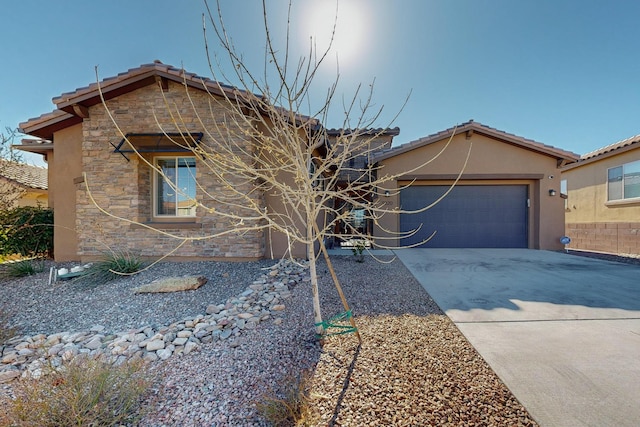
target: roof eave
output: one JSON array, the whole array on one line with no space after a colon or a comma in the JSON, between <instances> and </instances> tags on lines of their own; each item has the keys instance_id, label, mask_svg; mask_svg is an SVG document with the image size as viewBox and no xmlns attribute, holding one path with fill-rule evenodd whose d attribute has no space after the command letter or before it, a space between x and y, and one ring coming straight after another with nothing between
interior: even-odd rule
<instances>
[{"instance_id":1,"label":"roof eave","mask_svg":"<svg viewBox=\"0 0 640 427\"><path fill-rule=\"evenodd\" d=\"M548 146L513 135L485 126L473 121L468 121L459 126L450 128L426 137L418 139L381 153L373 157L373 161L378 162L391 158L415 149L470 131L488 136L525 149L553 157L560 161L565 161L576 162L580 157L578 154Z\"/></svg>"},{"instance_id":2,"label":"roof eave","mask_svg":"<svg viewBox=\"0 0 640 427\"><path fill-rule=\"evenodd\" d=\"M52 140L54 132L82 122L82 118L66 112L56 110L51 113L46 114L39 117L30 119L27 121L19 124L19 131L25 134L48 140Z\"/></svg>"},{"instance_id":3,"label":"roof eave","mask_svg":"<svg viewBox=\"0 0 640 427\"><path fill-rule=\"evenodd\" d=\"M569 164L563 167L561 171L566 171L584 166L619 155L623 154L629 151L640 149L640 141L636 141L629 144L597 155L589 158L581 159L574 163Z\"/></svg>"}]
</instances>

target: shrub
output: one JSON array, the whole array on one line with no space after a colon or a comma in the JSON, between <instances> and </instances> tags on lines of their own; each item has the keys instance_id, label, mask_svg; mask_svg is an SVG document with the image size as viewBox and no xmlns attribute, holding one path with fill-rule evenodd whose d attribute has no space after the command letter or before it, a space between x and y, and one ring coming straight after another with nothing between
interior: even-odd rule
<instances>
[{"instance_id":1,"label":"shrub","mask_svg":"<svg viewBox=\"0 0 640 427\"><path fill-rule=\"evenodd\" d=\"M123 275L134 274L138 272L144 267L144 263L138 257L127 252L112 252L101 260L93 264L88 275L91 276L94 281L101 282L107 282L120 277Z\"/></svg>"},{"instance_id":2,"label":"shrub","mask_svg":"<svg viewBox=\"0 0 640 427\"><path fill-rule=\"evenodd\" d=\"M14 278L23 277L33 275L44 271L44 259L27 259L18 261L5 263L3 267L3 275Z\"/></svg>"},{"instance_id":3,"label":"shrub","mask_svg":"<svg viewBox=\"0 0 640 427\"><path fill-rule=\"evenodd\" d=\"M5 396L0 402L0 425L33 426L51 427L56 426L111 426L131 423L135 424L142 416L142 401L152 382L145 378L146 371L141 364L130 363L114 366L103 361L84 357L77 357L68 364L57 370L52 370L38 379L32 378L21 378L12 384L15 400Z\"/></svg>"},{"instance_id":4,"label":"shrub","mask_svg":"<svg viewBox=\"0 0 640 427\"><path fill-rule=\"evenodd\" d=\"M24 256L49 255L53 252L53 211L47 208L26 206L13 208L8 210L0 211L0 255L20 254Z\"/></svg>"},{"instance_id":5,"label":"shrub","mask_svg":"<svg viewBox=\"0 0 640 427\"><path fill-rule=\"evenodd\" d=\"M256 405L259 412L271 425L278 427L303 426L311 425L310 394L311 385L310 382L311 377L309 371L303 371L298 376L288 378L285 383L280 393L274 393L264 396L263 400Z\"/></svg>"}]
</instances>

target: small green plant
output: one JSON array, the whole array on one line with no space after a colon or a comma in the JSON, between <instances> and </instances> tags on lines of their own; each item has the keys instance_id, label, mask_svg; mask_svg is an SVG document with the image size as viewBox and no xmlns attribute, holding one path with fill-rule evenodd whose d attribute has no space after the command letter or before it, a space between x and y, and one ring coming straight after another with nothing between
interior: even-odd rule
<instances>
[{"instance_id":1,"label":"small green plant","mask_svg":"<svg viewBox=\"0 0 640 427\"><path fill-rule=\"evenodd\" d=\"M288 427L307 426L312 424L310 403L311 383L311 374L307 371L303 371L297 376L288 378L285 383L280 393L274 393L264 396L261 402L257 403L256 407L261 415L272 425L276 427Z\"/></svg>"},{"instance_id":2,"label":"small green plant","mask_svg":"<svg viewBox=\"0 0 640 427\"><path fill-rule=\"evenodd\" d=\"M44 259L26 259L21 261L9 262L4 264L4 275L9 277L16 278L28 276L43 272L44 270Z\"/></svg>"},{"instance_id":3,"label":"small green plant","mask_svg":"<svg viewBox=\"0 0 640 427\"><path fill-rule=\"evenodd\" d=\"M366 245L365 240L353 240L351 249L353 254L356 259L357 262L364 262L364 257L363 253L367 246Z\"/></svg>"},{"instance_id":4,"label":"small green plant","mask_svg":"<svg viewBox=\"0 0 640 427\"><path fill-rule=\"evenodd\" d=\"M52 369L40 378L21 378L11 385L16 399L5 397L0 399L0 425L17 426L100 426L133 425L142 417L142 401L151 385L142 364L130 363L114 366L103 361L84 357L77 357L68 364L57 370Z\"/></svg>"},{"instance_id":5,"label":"small green plant","mask_svg":"<svg viewBox=\"0 0 640 427\"><path fill-rule=\"evenodd\" d=\"M139 272L144 266L144 262L136 256L126 252L112 252L99 261L93 264L89 273L93 278L103 282L107 282L120 277L123 275L130 275Z\"/></svg>"}]
</instances>

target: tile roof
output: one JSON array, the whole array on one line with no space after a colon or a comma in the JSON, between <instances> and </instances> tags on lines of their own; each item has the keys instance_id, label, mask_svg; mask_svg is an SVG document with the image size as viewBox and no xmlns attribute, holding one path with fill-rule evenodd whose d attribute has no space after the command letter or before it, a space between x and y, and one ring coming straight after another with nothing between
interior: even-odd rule
<instances>
[{"instance_id":1,"label":"tile roof","mask_svg":"<svg viewBox=\"0 0 640 427\"><path fill-rule=\"evenodd\" d=\"M469 121L419 139L382 151L374 156L374 161L380 161L441 140L450 137L452 133L458 134L470 131L500 139L512 144L560 159L573 162L579 160L579 155L575 153L564 150L529 139L505 132L471 120Z\"/></svg>"},{"instance_id":2,"label":"tile roof","mask_svg":"<svg viewBox=\"0 0 640 427\"><path fill-rule=\"evenodd\" d=\"M124 86L156 76L164 77L174 81L202 88L206 88L214 93L220 93L220 90L226 91L230 94L238 89L198 75L197 74L188 72L181 68L174 67L157 60L152 63L142 65L138 67L132 68L115 76L105 78L99 83L91 83L90 85L78 88L73 91L64 93L52 100L58 109L64 109L70 105L91 99L96 103L100 102L99 99L99 88L105 95L110 91L119 89Z\"/></svg>"},{"instance_id":3,"label":"tile roof","mask_svg":"<svg viewBox=\"0 0 640 427\"><path fill-rule=\"evenodd\" d=\"M640 135L636 135L631 137L606 146L585 154L581 156L581 161L590 159L604 155L621 149L636 144L640 148Z\"/></svg>"},{"instance_id":4,"label":"tile roof","mask_svg":"<svg viewBox=\"0 0 640 427\"><path fill-rule=\"evenodd\" d=\"M329 136L349 135L356 131L362 135L368 135L370 136L378 134L382 136L395 136L399 135L400 131L400 127L395 127L393 128L378 128L356 129L333 128L326 131Z\"/></svg>"},{"instance_id":5,"label":"tile roof","mask_svg":"<svg viewBox=\"0 0 640 427\"><path fill-rule=\"evenodd\" d=\"M47 190L48 186L47 172L47 168L34 166L22 163L13 162L0 159L0 176L4 177L21 185L29 188Z\"/></svg>"},{"instance_id":6,"label":"tile roof","mask_svg":"<svg viewBox=\"0 0 640 427\"><path fill-rule=\"evenodd\" d=\"M251 98L261 98L260 94L252 94L245 90L224 84L214 80L156 61L133 68L112 77L108 77L99 82L95 82L53 98L53 102L56 106L56 110L28 120L20 124L19 128L23 133L45 139L52 139L54 132L82 121L87 108L102 102L99 92L108 100L145 86L168 80L194 88L207 91L212 94L221 95L244 102L249 102ZM297 114L296 119L310 120ZM282 111L283 115L287 113L286 109Z\"/></svg>"}]
</instances>

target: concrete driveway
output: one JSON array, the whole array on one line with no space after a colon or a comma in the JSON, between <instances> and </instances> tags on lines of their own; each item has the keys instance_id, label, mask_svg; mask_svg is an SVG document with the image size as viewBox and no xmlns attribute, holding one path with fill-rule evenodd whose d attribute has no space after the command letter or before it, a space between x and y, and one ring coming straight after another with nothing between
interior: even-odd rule
<instances>
[{"instance_id":1,"label":"concrete driveway","mask_svg":"<svg viewBox=\"0 0 640 427\"><path fill-rule=\"evenodd\" d=\"M402 249L394 252L398 256L542 427L595 426L640 426L640 266L603 261L548 251L517 249Z\"/></svg>"}]
</instances>

